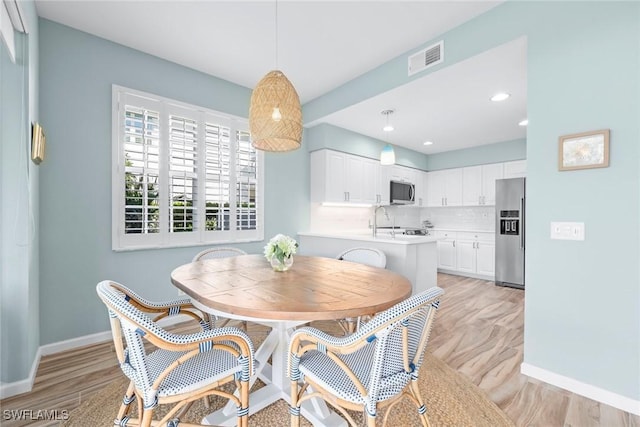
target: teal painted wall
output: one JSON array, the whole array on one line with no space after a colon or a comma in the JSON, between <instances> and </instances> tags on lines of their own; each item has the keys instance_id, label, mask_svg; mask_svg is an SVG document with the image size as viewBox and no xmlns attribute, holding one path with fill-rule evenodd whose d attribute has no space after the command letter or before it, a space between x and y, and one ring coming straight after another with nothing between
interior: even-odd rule
<instances>
[{"instance_id":1,"label":"teal painted wall","mask_svg":"<svg viewBox=\"0 0 640 427\"><path fill-rule=\"evenodd\" d=\"M39 281L38 259L39 255L38 219L39 211L38 204L39 170L29 159L30 123L38 119L37 112L38 29L34 1L20 3L30 35L15 33L16 61L12 63L4 44L0 41L0 201L0 304L0 382L15 382L29 376L39 344L39 301L38 297Z\"/></svg>"},{"instance_id":2,"label":"teal painted wall","mask_svg":"<svg viewBox=\"0 0 640 427\"><path fill-rule=\"evenodd\" d=\"M518 160L526 158L526 139L491 144L470 148L428 155L404 148L405 147L393 146L396 154L396 164L428 171ZM313 151L321 149L330 149L379 160L380 152L386 143L382 141L338 127L328 124L320 124L307 130L308 151Z\"/></svg>"},{"instance_id":3,"label":"teal painted wall","mask_svg":"<svg viewBox=\"0 0 640 427\"><path fill-rule=\"evenodd\" d=\"M470 166L526 159L526 139L502 142L463 149L427 155L427 165L426 169L430 171L437 170Z\"/></svg>"},{"instance_id":4,"label":"teal painted wall","mask_svg":"<svg viewBox=\"0 0 640 427\"><path fill-rule=\"evenodd\" d=\"M528 216L527 289L525 312L525 362L634 399L640 400L640 278L638 267L640 256L640 175L638 166L640 129L640 2L551 2L528 5L528 22L534 22L528 33L528 115L529 121L527 147L528 184ZM611 155L609 168L565 172L557 171L557 144L558 136L603 128L611 129ZM558 241L549 239L550 221L580 221L585 223L586 240L582 242Z\"/></svg>"},{"instance_id":5,"label":"teal painted wall","mask_svg":"<svg viewBox=\"0 0 640 427\"><path fill-rule=\"evenodd\" d=\"M444 37L447 66L522 36L528 37L528 130L526 152L528 171L528 239L525 310L525 363L637 400L640 399L640 256L640 157L637 146L640 139L640 45L640 2L544 2L508 1L483 15L415 48L409 54ZM48 343L107 329L107 321L93 291L97 281L106 278L119 280L154 298L175 295L167 277L173 266L188 261L197 248L153 250L117 254L110 251L110 84L115 83L239 115L246 115L249 90L46 21L41 21L40 48L41 119L47 130L48 158L40 168L41 239L40 244L40 300L48 303L41 306L41 343ZM287 155L267 156L267 184L276 194L267 193L266 210L267 237L276 232L294 232L306 229L308 218L308 151L304 149ZM328 114L410 81L405 72L406 53L304 106L305 120L311 122ZM611 163L610 168L558 173L557 169L557 136L601 127L612 129ZM549 240L549 221L585 221L587 238L583 243ZM10 164L2 126L2 198L8 196L5 164ZM2 68L2 114L8 114L5 82L10 72ZM8 238L7 229L2 227L3 259ZM68 232L71 226L81 229L81 234ZM262 243L244 247L259 250ZM75 194L81 190L87 196L79 199ZM23 367L18 360L11 369ZM308 150L317 145L305 142ZM3 321L3 346L6 327Z\"/></svg>"},{"instance_id":6,"label":"teal painted wall","mask_svg":"<svg viewBox=\"0 0 640 427\"><path fill-rule=\"evenodd\" d=\"M379 160L381 150L386 144L386 142L379 140L342 128L327 124L320 124L307 130L308 140L308 150L313 151L325 148ZM396 158L396 164L419 169L426 170L427 158L425 154L404 148L405 147L394 146Z\"/></svg>"},{"instance_id":7,"label":"teal painted wall","mask_svg":"<svg viewBox=\"0 0 640 427\"><path fill-rule=\"evenodd\" d=\"M640 2L560 2L508 1L486 13L314 100L305 105L306 120L310 122L412 80L406 76L406 55L441 39L445 40L445 67L522 36L528 39L528 120L526 151L528 178L525 322L525 363L636 400L640 399L640 255L640 188L638 142L640 138L639 84L640 72ZM609 127L612 133L611 164L609 168L559 173L557 169L557 140L561 135ZM587 239L582 242L556 241L549 238L551 221L584 221ZM437 71L436 66L413 78Z\"/></svg>"},{"instance_id":8,"label":"teal painted wall","mask_svg":"<svg viewBox=\"0 0 640 427\"><path fill-rule=\"evenodd\" d=\"M112 279L131 287L151 299L176 297L178 291L170 283L170 272L176 267L189 261L202 247L149 250L114 253L111 248L111 84L117 84L244 117L248 114L250 89L233 84L49 21L40 19L41 117L47 131L48 157L41 169L41 276L40 299L48 302L41 307L40 342L45 344L107 330L109 326L106 311L96 296L95 287L100 280ZM287 154L267 153L265 163L265 239L280 233L293 235L308 228L309 208L309 160L306 148ZM262 252L263 242L233 245L253 253Z\"/></svg>"}]
</instances>

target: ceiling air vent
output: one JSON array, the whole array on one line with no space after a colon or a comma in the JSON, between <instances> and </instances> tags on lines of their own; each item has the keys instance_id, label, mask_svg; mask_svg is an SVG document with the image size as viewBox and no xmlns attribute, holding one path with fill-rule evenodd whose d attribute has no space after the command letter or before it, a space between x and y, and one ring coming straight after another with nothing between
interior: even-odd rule
<instances>
[{"instance_id":1,"label":"ceiling air vent","mask_svg":"<svg viewBox=\"0 0 640 427\"><path fill-rule=\"evenodd\" d=\"M443 49L444 41L441 41L424 49L412 55L408 59L408 75L410 76L442 62L444 54Z\"/></svg>"}]
</instances>

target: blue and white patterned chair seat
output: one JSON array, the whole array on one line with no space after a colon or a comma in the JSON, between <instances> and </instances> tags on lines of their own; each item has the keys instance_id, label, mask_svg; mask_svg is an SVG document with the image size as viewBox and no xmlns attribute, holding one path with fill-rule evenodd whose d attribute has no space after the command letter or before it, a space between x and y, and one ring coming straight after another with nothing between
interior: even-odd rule
<instances>
[{"instance_id":1,"label":"blue and white patterned chair seat","mask_svg":"<svg viewBox=\"0 0 640 427\"><path fill-rule=\"evenodd\" d=\"M312 378L315 383L319 384L330 393L352 403L366 404L365 399L350 378L340 366L324 353L317 351L310 351L301 356L300 371L305 378ZM372 364L361 362L372 360L375 349L374 344L370 343L353 353L345 355L337 355L353 372L365 388L369 388ZM402 370L395 374L382 379L379 388L381 398L388 398L398 395L411 380L411 375Z\"/></svg>"},{"instance_id":2,"label":"blue and white patterned chair seat","mask_svg":"<svg viewBox=\"0 0 640 427\"><path fill-rule=\"evenodd\" d=\"M110 281L102 281L97 286L97 293L108 309L116 352L122 371L131 381L114 424L124 426L128 424L146 427L153 425L178 425L180 416L189 408L194 400L211 395L222 395L233 401L237 407L237 425L244 427L248 424L249 380L254 371L255 362L253 345L246 333L236 327L212 328L210 323L204 319L204 314L191 304L190 300L179 300L166 303L155 303L145 300L123 285ZM164 317L184 315L198 321L202 331L188 334L175 334L160 327L155 321ZM175 404L160 421L152 420L155 406L162 403ZM239 390L239 398L218 387L227 383L236 383ZM133 420L129 415L130 405L135 399L138 403L139 419ZM144 341L151 343L156 348L147 353Z\"/></svg>"},{"instance_id":3,"label":"blue and white patterned chair seat","mask_svg":"<svg viewBox=\"0 0 640 427\"><path fill-rule=\"evenodd\" d=\"M354 333L343 337L334 337L310 326L296 330L291 337L288 372L292 382L291 395L291 423L293 427L299 426L300 405L304 401L317 395L328 401L355 427L355 421L344 409L363 410L366 414L368 427L376 426L377 405L390 407L403 396L409 396L418 407L418 413L424 427L429 425L426 416L426 408L421 398L417 383L419 373L432 324L443 290L435 287L413 296L378 314ZM313 393L307 394L307 385L312 387Z\"/></svg>"},{"instance_id":4,"label":"blue and white patterned chair seat","mask_svg":"<svg viewBox=\"0 0 640 427\"><path fill-rule=\"evenodd\" d=\"M205 387L220 379L239 372L238 360L227 352L214 349L200 354L188 360L173 370L161 383L157 391L158 397L172 396L178 394L185 393ZM159 349L150 353L146 357L149 378L152 382L178 358L189 352L176 352ZM136 370L126 362L121 365L122 370L130 380L135 381L136 377ZM127 350L124 355L129 355Z\"/></svg>"}]
</instances>

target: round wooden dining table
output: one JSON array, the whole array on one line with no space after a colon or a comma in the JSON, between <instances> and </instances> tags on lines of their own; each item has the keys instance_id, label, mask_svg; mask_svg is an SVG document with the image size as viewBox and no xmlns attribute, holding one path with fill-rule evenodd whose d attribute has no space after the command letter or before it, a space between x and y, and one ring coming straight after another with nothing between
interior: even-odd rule
<instances>
[{"instance_id":1,"label":"round wooden dining table","mask_svg":"<svg viewBox=\"0 0 640 427\"><path fill-rule=\"evenodd\" d=\"M357 317L382 311L411 296L412 287L410 281L400 274L387 270L347 261L318 257L296 256L292 267L286 272L276 272L262 255L242 255L234 257L202 260L180 266L171 273L171 282L190 297L195 305L204 311L222 317L254 322L268 326L271 330L256 352L255 357L258 362L256 374L251 380L251 385L258 377L267 385L250 394L250 411L253 413L280 399L290 402L290 386L286 377L288 342L292 329L313 320L335 320ZM310 399L302 409L302 414L316 426L346 426L344 419L328 409L321 399ZM214 425L235 425L235 405L229 404L224 408L207 416L202 422Z\"/></svg>"}]
</instances>

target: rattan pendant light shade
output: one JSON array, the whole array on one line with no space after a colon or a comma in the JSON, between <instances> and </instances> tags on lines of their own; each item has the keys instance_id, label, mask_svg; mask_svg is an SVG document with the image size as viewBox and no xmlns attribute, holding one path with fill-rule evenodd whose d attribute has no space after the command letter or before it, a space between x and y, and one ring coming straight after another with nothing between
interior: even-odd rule
<instances>
[{"instance_id":1,"label":"rattan pendant light shade","mask_svg":"<svg viewBox=\"0 0 640 427\"><path fill-rule=\"evenodd\" d=\"M251 135L252 145L259 150L280 152L294 150L300 147L302 136L302 116L301 107L298 95L294 87L284 74L278 70L272 70L262 78L252 92L249 115L249 126Z\"/></svg>"}]
</instances>

